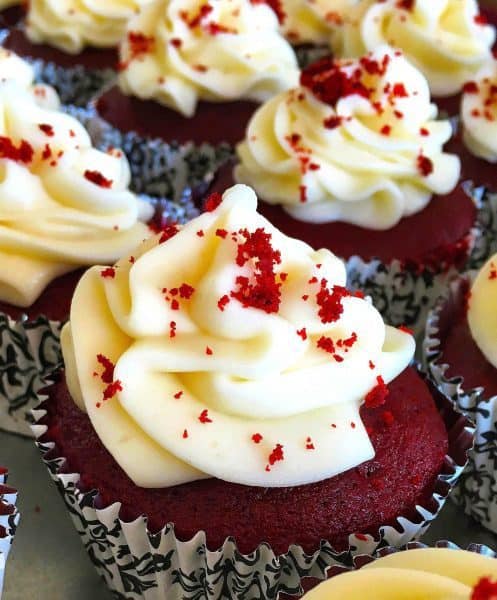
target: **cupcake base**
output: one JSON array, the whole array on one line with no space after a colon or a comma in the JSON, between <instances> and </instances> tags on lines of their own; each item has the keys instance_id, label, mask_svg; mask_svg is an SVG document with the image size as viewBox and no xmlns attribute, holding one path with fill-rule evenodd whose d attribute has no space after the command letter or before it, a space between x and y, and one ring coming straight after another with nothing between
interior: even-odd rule
<instances>
[{"instance_id":1,"label":"cupcake base","mask_svg":"<svg viewBox=\"0 0 497 600\"><path fill-rule=\"evenodd\" d=\"M428 374L437 387L452 403L456 409L469 416L476 424L476 434L475 445L469 456L469 464L462 477L453 498L467 513L493 532L497 533L497 396L494 392L497 385L497 369L488 363L472 339L466 320L466 306L469 281L466 276L453 281L428 316L426 328L426 335L423 346L423 361Z\"/></svg>"},{"instance_id":2,"label":"cupcake base","mask_svg":"<svg viewBox=\"0 0 497 600\"><path fill-rule=\"evenodd\" d=\"M234 523L240 539L227 538L217 547L220 532L210 530L218 524L223 528L225 515L232 503L231 495L237 486L222 484L224 492L214 504L206 504L204 496L197 515L192 514L193 522L177 526L170 523L158 533L152 533L175 505L184 513L192 510L191 500L180 502L171 487L166 502L163 496L165 490L138 490L137 494L151 495L154 514L128 522L139 514L144 502L142 496L134 496L133 485L120 473L116 463L109 472L104 454L88 436L93 434L84 423L87 418L78 413L76 422L69 421L74 434L71 442L66 436L67 428L63 423L68 417L61 414L62 409L77 412L60 382L48 389L49 399L35 415L39 424L34 428L44 459L72 515L77 528L98 570L118 598L168 600L201 597L221 599L235 597L268 600L275 599L280 592L299 594L302 576L323 579L329 566L351 565L354 554L370 553L384 545L400 546L423 533L440 508L463 467L472 438L467 421L446 408L443 399L434 394L446 427L443 439L449 438L449 450L438 470L438 478L425 472L425 479L416 477L422 461L411 462L401 481L398 474L394 477L403 491L414 490L423 504L409 508L409 513L385 524L380 522L392 508L392 500L385 501L385 511L376 517L374 531L343 536L341 552L323 540L307 553L301 545L293 545L280 554L266 542L253 549L249 541L255 522L247 521L247 506L241 501L233 509ZM380 473L373 461L358 468L356 476L364 495L390 497L399 493L390 480L390 474ZM299 488L275 491L286 499L272 507L268 514L260 513L258 521L266 519L267 533L279 537L282 549L287 545L288 531L274 530ZM404 398L402 406L412 410L412 384L424 386L414 371L407 370L400 388L394 395ZM312 503L319 505L320 497L311 495L298 514L293 516L297 525L303 520L312 523L308 513ZM189 534L201 514L210 531L199 530L190 540ZM388 426L383 416L378 416L376 434L380 437L387 427L396 427L395 421ZM440 419L432 414L425 425L440 432ZM359 515L353 515L353 519L366 517L370 510L367 502L362 502ZM259 502L268 503L267 494L274 490L257 489ZM115 494L125 502L108 505L110 494ZM388 485L379 490L372 481L388 481ZM75 474L76 461L84 473ZM419 439L428 439L423 435L413 440L419 447ZM243 554L239 544L246 550L254 550L249 554ZM98 493L91 489L96 484L101 486ZM195 487L203 487L207 482L196 482ZM349 489L351 501L357 491ZM343 489L338 505L343 507ZM378 455L387 450L378 446ZM419 423L410 412L410 420ZM104 477L101 484L94 477ZM329 513L329 521L333 522L333 513ZM269 519L274 512L278 518ZM303 535L316 533L304 531Z\"/></svg>"}]
</instances>

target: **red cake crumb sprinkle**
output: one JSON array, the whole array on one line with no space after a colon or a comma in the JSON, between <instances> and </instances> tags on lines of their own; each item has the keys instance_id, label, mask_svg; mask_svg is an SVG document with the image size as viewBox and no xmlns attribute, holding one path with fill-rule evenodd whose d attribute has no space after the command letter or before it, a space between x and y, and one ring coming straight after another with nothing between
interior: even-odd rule
<instances>
[{"instance_id":1,"label":"red cake crumb sprinkle","mask_svg":"<svg viewBox=\"0 0 497 600\"><path fill-rule=\"evenodd\" d=\"M331 115L331 116L325 119L324 119L323 123L324 127L328 129L332 129L336 128L340 126L343 120L343 117L336 115Z\"/></svg>"},{"instance_id":2,"label":"red cake crumb sprinkle","mask_svg":"<svg viewBox=\"0 0 497 600\"><path fill-rule=\"evenodd\" d=\"M302 300L305 301L307 301L309 297L310 296L306 294L302 296Z\"/></svg>"},{"instance_id":3,"label":"red cake crumb sprinkle","mask_svg":"<svg viewBox=\"0 0 497 600\"><path fill-rule=\"evenodd\" d=\"M212 421L208 415L208 409L204 409L199 416L198 419L202 424L212 423Z\"/></svg>"},{"instance_id":4,"label":"red cake crumb sprinkle","mask_svg":"<svg viewBox=\"0 0 497 600\"><path fill-rule=\"evenodd\" d=\"M483 25L481 26L488 24L488 20L482 13L478 14L474 17L474 22L479 25Z\"/></svg>"},{"instance_id":5,"label":"red cake crumb sprinkle","mask_svg":"<svg viewBox=\"0 0 497 600\"><path fill-rule=\"evenodd\" d=\"M213 350L208 346L207 345L205 351L206 355L210 356L213 355Z\"/></svg>"},{"instance_id":6,"label":"red cake crumb sprinkle","mask_svg":"<svg viewBox=\"0 0 497 600\"><path fill-rule=\"evenodd\" d=\"M230 301L230 300L229 296L225 294L225 295L220 298L217 303L219 310L223 312L226 306Z\"/></svg>"},{"instance_id":7,"label":"red cake crumb sprinkle","mask_svg":"<svg viewBox=\"0 0 497 600\"><path fill-rule=\"evenodd\" d=\"M304 327L296 332L298 336L300 336L304 342L307 338L307 335L306 328Z\"/></svg>"},{"instance_id":8,"label":"red cake crumb sprinkle","mask_svg":"<svg viewBox=\"0 0 497 600\"><path fill-rule=\"evenodd\" d=\"M281 283L286 281L288 277L288 273L284 272L280 272L279 275Z\"/></svg>"},{"instance_id":9,"label":"red cake crumb sprinkle","mask_svg":"<svg viewBox=\"0 0 497 600\"><path fill-rule=\"evenodd\" d=\"M394 116L399 119L402 119L404 117L404 113L398 110L394 110Z\"/></svg>"},{"instance_id":10,"label":"red cake crumb sprinkle","mask_svg":"<svg viewBox=\"0 0 497 600\"><path fill-rule=\"evenodd\" d=\"M394 96L399 98L408 97L408 93L406 89L404 84L400 82L398 82L393 85L392 92Z\"/></svg>"},{"instance_id":11,"label":"red cake crumb sprinkle","mask_svg":"<svg viewBox=\"0 0 497 600\"><path fill-rule=\"evenodd\" d=\"M497 600L497 580L493 581L488 577L481 578L473 589L471 597L471 600Z\"/></svg>"},{"instance_id":12,"label":"red cake crumb sprinkle","mask_svg":"<svg viewBox=\"0 0 497 600\"><path fill-rule=\"evenodd\" d=\"M432 173L434 168L432 160L421 153L417 156L416 162L417 168L421 175L426 177Z\"/></svg>"},{"instance_id":13,"label":"red cake crumb sprinkle","mask_svg":"<svg viewBox=\"0 0 497 600\"><path fill-rule=\"evenodd\" d=\"M300 185L299 188L299 201L302 203L306 203L307 201L307 187L304 185Z\"/></svg>"},{"instance_id":14,"label":"red cake crumb sprinkle","mask_svg":"<svg viewBox=\"0 0 497 600\"><path fill-rule=\"evenodd\" d=\"M395 420L395 419L392 412L390 411L383 411L382 415L382 419L385 424L385 425L390 426L392 425Z\"/></svg>"},{"instance_id":15,"label":"red cake crumb sprinkle","mask_svg":"<svg viewBox=\"0 0 497 600\"><path fill-rule=\"evenodd\" d=\"M258 4L267 4L273 11L276 15L280 24L283 24L286 18L286 13L284 12L283 5L281 0L251 0L251 3L255 5Z\"/></svg>"},{"instance_id":16,"label":"red cake crumb sprinkle","mask_svg":"<svg viewBox=\"0 0 497 600\"><path fill-rule=\"evenodd\" d=\"M25 140L21 140L18 147L16 147L11 139L4 136L0 136L0 158L8 159L26 164L32 161L34 150L32 146Z\"/></svg>"},{"instance_id":17,"label":"red cake crumb sprinkle","mask_svg":"<svg viewBox=\"0 0 497 600\"><path fill-rule=\"evenodd\" d=\"M183 439L187 439L189 436L187 429L184 429L183 433L182 435Z\"/></svg>"},{"instance_id":18,"label":"red cake crumb sprinkle","mask_svg":"<svg viewBox=\"0 0 497 600\"><path fill-rule=\"evenodd\" d=\"M137 59L145 54L153 52L155 45L155 38L152 36L147 36L140 32L132 32L132 31L128 33L128 40L130 51L130 61Z\"/></svg>"},{"instance_id":19,"label":"red cake crumb sprinkle","mask_svg":"<svg viewBox=\"0 0 497 600\"><path fill-rule=\"evenodd\" d=\"M376 377L377 385L366 395L365 400L365 406L368 408L376 408L384 404L389 393L388 387L386 385L381 375Z\"/></svg>"},{"instance_id":20,"label":"red cake crumb sprinkle","mask_svg":"<svg viewBox=\"0 0 497 600\"><path fill-rule=\"evenodd\" d=\"M161 236L159 240L159 244L165 243L173 237L179 232L179 228L177 224L166 224L162 230L161 231Z\"/></svg>"},{"instance_id":21,"label":"red cake crumb sprinkle","mask_svg":"<svg viewBox=\"0 0 497 600\"><path fill-rule=\"evenodd\" d=\"M42 158L42 160L47 160L51 158L52 156L52 151L50 145L47 143L44 148L41 156Z\"/></svg>"},{"instance_id":22,"label":"red cake crumb sprinkle","mask_svg":"<svg viewBox=\"0 0 497 600\"><path fill-rule=\"evenodd\" d=\"M246 240L238 244L236 264L241 267L251 260L255 261L252 282L248 277L238 276L235 281L239 288L231 292L231 296L241 302L243 306L257 308L268 313L278 313L281 297L281 283L276 281L274 266L281 263L281 253L273 248L271 244L271 235L262 228L258 228L254 233L245 229L238 232Z\"/></svg>"},{"instance_id":23,"label":"red cake crumb sprinkle","mask_svg":"<svg viewBox=\"0 0 497 600\"><path fill-rule=\"evenodd\" d=\"M51 124L39 124L38 126L41 131L46 135L49 137L53 137L54 135L54 130Z\"/></svg>"},{"instance_id":24,"label":"red cake crumb sprinkle","mask_svg":"<svg viewBox=\"0 0 497 600\"><path fill-rule=\"evenodd\" d=\"M318 280L316 276L315 276L308 280L309 285L310 284L313 284L318 282Z\"/></svg>"},{"instance_id":25,"label":"red cake crumb sprinkle","mask_svg":"<svg viewBox=\"0 0 497 600\"><path fill-rule=\"evenodd\" d=\"M107 267L100 272L101 277L104 278L110 278L114 279L116 274L116 269L113 267Z\"/></svg>"},{"instance_id":26,"label":"red cake crumb sprinkle","mask_svg":"<svg viewBox=\"0 0 497 600\"><path fill-rule=\"evenodd\" d=\"M216 231L216 236L217 236L223 239L226 239L228 232L226 229L218 228Z\"/></svg>"},{"instance_id":27,"label":"red cake crumb sprinkle","mask_svg":"<svg viewBox=\"0 0 497 600\"><path fill-rule=\"evenodd\" d=\"M204 237L204 235L205 235L203 230L201 229L197 231L196 234L199 237Z\"/></svg>"},{"instance_id":28,"label":"red cake crumb sprinkle","mask_svg":"<svg viewBox=\"0 0 497 600\"><path fill-rule=\"evenodd\" d=\"M178 38L172 38L170 41L171 45L176 48L179 49L182 45L182 40Z\"/></svg>"},{"instance_id":29,"label":"red cake crumb sprinkle","mask_svg":"<svg viewBox=\"0 0 497 600\"><path fill-rule=\"evenodd\" d=\"M186 299L190 299L194 292L195 292L195 288L190 285L186 283L182 283L180 287L179 288L179 293L181 298Z\"/></svg>"},{"instance_id":30,"label":"red cake crumb sprinkle","mask_svg":"<svg viewBox=\"0 0 497 600\"><path fill-rule=\"evenodd\" d=\"M170 328L169 332L169 336L170 338L174 338L176 335L176 329L177 325L175 321L171 321L169 326Z\"/></svg>"},{"instance_id":31,"label":"red cake crumb sprinkle","mask_svg":"<svg viewBox=\"0 0 497 600\"><path fill-rule=\"evenodd\" d=\"M497 279L497 268L493 262L491 262L490 267L490 271L488 279L490 280L494 280Z\"/></svg>"},{"instance_id":32,"label":"red cake crumb sprinkle","mask_svg":"<svg viewBox=\"0 0 497 600\"><path fill-rule=\"evenodd\" d=\"M463 92L473 94L475 94L479 92L479 88L478 84L474 81L467 81L463 86Z\"/></svg>"},{"instance_id":33,"label":"red cake crumb sprinkle","mask_svg":"<svg viewBox=\"0 0 497 600\"><path fill-rule=\"evenodd\" d=\"M277 443L275 447L271 452L268 458L268 465L266 465L266 471L270 471L270 466L272 466L277 462L282 461L284 460L284 456L283 447L281 444Z\"/></svg>"},{"instance_id":34,"label":"red cake crumb sprinkle","mask_svg":"<svg viewBox=\"0 0 497 600\"><path fill-rule=\"evenodd\" d=\"M254 433L251 438L254 443L257 444L258 444L263 440L263 436L259 433Z\"/></svg>"},{"instance_id":35,"label":"red cake crumb sprinkle","mask_svg":"<svg viewBox=\"0 0 497 600\"><path fill-rule=\"evenodd\" d=\"M96 358L98 363L103 366L104 370L100 376L102 381L107 384L112 383L113 379L115 365L112 361L102 354L98 354Z\"/></svg>"},{"instance_id":36,"label":"red cake crumb sprinkle","mask_svg":"<svg viewBox=\"0 0 497 600\"><path fill-rule=\"evenodd\" d=\"M208 196L205 202L205 211L210 212L212 212L221 204L222 200L222 196L219 192L214 192Z\"/></svg>"},{"instance_id":37,"label":"red cake crumb sprinkle","mask_svg":"<svg viewBox=\"0 0 497 600\"><path fill-rule=\"evenodd\" d=\"M315 448L315 447L312 441L311 437L307 437L306 442L306 449L309 450L314 450Z\"/></svg>"},{"instance_id":38,"label":"red cake crumb sprinkle","mask_svg":"<svg viewBox=\"0 0 497 600\"><path fill-rule=\"evenodd\" d=\"M178 392L174 394L174 398L176 399L180 399L182 396L184 392L182 391L178 391Z\"/></svg>"},{"instance_id":39,"label":"red cake crumb sprinkle","mask_svg":"<svg viewBox=\"0 0 497 600\"><path fill-rule=\"evenodd\" d=\"M356 428L356 424L355 422L351 422L350 425L352 429L355 429Z\"/></svg>"},{"instance_id":40,"label":"red cake crumb sprinkle","mask_svg":"<svg viewBox=\"0 0 497 600\"><path fill-rule=\"evenodd\" d=\"M335 423L332 423L331 426L333 429L336 429L337 427Z\"/></svg>"},{"instance_id":41,"label":"red cake crumb sprinkle","mask_svg":"<svg viewBox=\"0 0 497 600\"><path fill-rule=\"evenodd\" d=\"M188 11L182 9L179 14L182 20L187 24L189 28L193 29L200 26L203 20L213 11L213 7L208 4L208 2L201 5L198 10L193 16L189 16Z\"/></svg>"},{"instance_id":42,"label":"red cake crumb sprinkle","mask_svg":"<svg viewBox=\"0 0 497 600\"><path fill-rule=\"evenodd\" d=\"M316 301L319 307L318 315L323 323L331 323L337 321L343 312L342 299L351 295L344 286L335 286L330 290L327 288L327 279L322 279L320 291L316 294Z\"/></svg>"},{"instance_id":43,"label":"red cake crumb sprinkle","mask_svg":"<svg viewBox=\"0 0 497 600\"><path fill-rule=\"evenodd\" d=\"M386 124L380 129L380 132L382 135L389 136L391 132L391 126Z\"/></svg>"},{"instance_id":44,"label":"red cake crumb sprinkle","mask_svg":"<svg viewBox=\"0 0 497 600\"><path fill-rule=\"evenodd\" d=\"M112 398L119 392L123 390L122 383L118 380L117 380L108 384L103 393L103 399L104 401L108 400Z\"/></svg>"},{"instance_id":45,"label":"red cake crumb sprinkle","mask_svg":"<svg viewBox=\"0 0 497 600\"><path fill-rule=\"evenodd\" d=\"M413 330L404 325L402 325L398 327L399 330L405 333L412 335L414 335L414 334Z\"/></svg>"},{"instance_id":46,"label":"red cake crumb sprinkle","mask_svg":"<svg viewBox=\"0 0 497 600\"><path fill-rule=\"evenodd\" d=\"M87 180L96 185L103 188L111 188L113 181L104 177L104 175L98 171L94 170L87 170L84 172L84 176Z\"/></svg>"},{"instance_id":47,"label":"red cake crumb sprinkle","mask_svg":"<svg viewBox=\"0 0 497 600\"><path fill-rule=\"evenodd\" d=\"M429 130L423 127L419 130L420 135L425 136L429 136Z\"/></svg>"}]
</instances>

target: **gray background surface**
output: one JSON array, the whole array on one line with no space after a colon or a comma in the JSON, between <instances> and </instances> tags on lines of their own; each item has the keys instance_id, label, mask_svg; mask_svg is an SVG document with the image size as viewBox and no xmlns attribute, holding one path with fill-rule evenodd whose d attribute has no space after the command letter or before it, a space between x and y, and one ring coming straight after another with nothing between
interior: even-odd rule
<instances>
[{"instance_id":1,"label":"gray background surface","mask_svg":"<svg viewBox=\"0 0 497 600\"><path fill-rule=\"evenodd\" d=\"M20 491L18 505L22 513L19 527L8 562L3 600L111 600L111 596L99 578L84 550L79 537L38 453L33 441L0 432L0 453L2 465L8 466L10 472L9 483ZM442 539L448 539L465 546L470 542L480 542L497 549L497 537L480 527L448 502L441 515L432 526L423 541L430 542Z\"/></svg>"}]
</instances>

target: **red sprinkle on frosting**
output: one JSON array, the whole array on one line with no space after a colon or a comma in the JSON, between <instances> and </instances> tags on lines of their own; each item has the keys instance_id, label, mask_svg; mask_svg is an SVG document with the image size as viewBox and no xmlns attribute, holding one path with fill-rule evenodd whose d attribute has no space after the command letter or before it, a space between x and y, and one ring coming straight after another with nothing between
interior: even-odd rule
<instances>
[{"instance_id":1,"label":"red sprinkle on frosting","mask_svg":"<svg viewBox=\"0 0 497 600\"><path fill-rule=\"evenodd\" d=\"M492 580L488 577L481 578L473 589L472 594L470 600L497 600L497 580Z\"/></svg>"},{"instance_id":2,"label":"red sprinkle on frosting","mask_svg":"<svg viewBox=\"0 0 497 600\"><path fill-rule=\"evenodd\" d=\"M211 356L213 354L213 350L208 346L207 345L205 351L206 355Z\"/></svg>"},{"instance_id":3,"label":"red sprinkle on frosting","mask_svg":"<svg viewBox=\"0 0 497 600\"><path fill-rule=\"evenodd\" d=\"M180 399L184 392L182 391L178 391L178 392L174 394L174 398L176 399Z\"/></svg>"},{"instance_id":4,"label":"red sprinkle on frosting","mask_svg":"<svg viewBox=\"0 0 497 600\"><path fill-rule=\"evenodd\" d=\"M226 306L230 301L230 299L228 295L225 295L221 297L218 302L218 308L223 312Z\"/></svg>"},{"instance_id":5,"label":"red sprinkle on frosting","mask_svg":"<svg viewBox=\"0 0 497 600\"><path fill-rule=\"evenodd\" d=\"M384 404L389 393L388 387L386 385L381 375L377 376L377 383L375 387L366 395L365 400L365 406L368 408L376 408Z\"/></svg>"},{"instance_id":6,"label":"red sprinkle on frosting","mask_svg":"<svg viewBox=\"0 0 497 600\"><path fill-rule=\"evenodd\" d=\"M87 180L96 185L103 188L111 188L113 181L104 177L104 175L98 171L94 170L87 170L84 172L84 176Z\"/></svg>"},{"instance_id":7,"label":"red sprinkle on frosting","mask_svg":"<svg viewBox=\"0 0 497 600\"><path fill-rule=\"evenodd\" d=\"M318 315L323 323L331 323L337 321L343 313L343 307L342 302L343 298L350 296L350 294L345 287L339 286L335 286L330 290L327 286L327 280L322 278L320 285L320 289L316 296L316 301L319 307Z\"/></svg>"},{"instance_id":8,"label":"red sprinkle on frosting","mask_svg":"<svg viewBox=\"0 0 497 600\"><path fill-rule=\"evenodd\" d=\"M208 409L204 409L199 416L198 419L202 424L212 423L212 420L209 418L208 413Z\"/></svg>"},{"instance_id":9,"label":"red sprinkle on frosting","mask_svg":"<svg viewBox=\"0 0 497 600\"><path fill-rule=\"evenodd\" d=\"M416 162L417 168L422 176L426 177L432 173L434 169L433 163L431 159L427 157L420 153L417 157Z\"/></svg>"},{"instance_id":10,"label":"red sprinkle on frosting","mask_svg":"<svg viewBox=\"0 0 497 600\"><path fill-rule=\"evenodd\" d=\"M257 444L258 444L263 440L263 436L259 433L254 433L251 438L254 443Z\"/></svg>"},{"instance_id":11,"label":"red sprinkle on frosting","mask_svg":"<svg viewBox=\"0 0 497 600\"><path fill-rule=\"evenodd\" d=\"M8 159L25 164L31 163L34 153L34 149L27 141L21 140L18 147L16 147L10 138L4 136L0 136L0 158Z\"/></svg>"},{"instance_id":12,"label":"red sprinkle on frosting","mask_svg":"<svg viewBox=\"0 0 497 600\"><path fill-rule=\"evenodd\" d=\"M101 277L104 278L115 278L116 273L116 269L113 267L107 267L100 272Z\"/></svg>"},{"instance_id":13,"label":"red sprinkle on frosting","mask_svg":"<svg viewBox=\"0 0 497 600\"><path fill-rule=\"evenodd\" d=\"M54 135L54 131L52 125L48 124L39 124L38 126L41 131L46 135L49 137L53 137Z\"/></svg>"},{"instance_id":14,"label":"red sprinkle on frosting","mask_svg":"<svg viewBox=\"0 0 497 600\"><path fill-rule=\"evenodd\" d=\"M271 452L268 458L268 465L267 465L265 470L270 471L269 467L274 465L277 462L282 461L284 460L284 456L283 447L279 442Z\"/></svg>"},{"instance_id":15,"label":"red sprinkle on frosting","mask_svg":"<svg viewBox=\"0 0 497 600\"><path fill-rule=\"evenodd\" d=\"M304 342L307 338L307 335L306 328L304 327L296 332L298 336L300 336Z\"/></svg>"}]
</instances>

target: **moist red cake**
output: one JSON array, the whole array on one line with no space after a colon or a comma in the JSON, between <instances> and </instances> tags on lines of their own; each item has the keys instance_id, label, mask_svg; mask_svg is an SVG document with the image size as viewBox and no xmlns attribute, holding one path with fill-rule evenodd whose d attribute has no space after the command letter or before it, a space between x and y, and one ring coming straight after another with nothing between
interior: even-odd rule
<instances>
[{"instance_id":1,"label":"moist red cake","mask_svg":"<svg viewBox=\"0 0 497 600\"><path fill-rule=\"evenodd\" d=\"M41 59L47 62L52 62L61 67L69 68L80 65L88 69L117 69L118 61L118 56L117 49L113 48L96 48L88 47L80 53L75 55L66 53L51 46L43 44L34 44L29 41L21 27L10 30L2 45L22 57L28 57L36 59Z\"/></svg>"},{"instance_id":2,"label":"moist red cake","mask_svg":"<svg viewBox=\"0 0 497 600\"><path fill-rule=\"evenodd\" d=\"M396 259L413 266L431 266L438 270L443 266L462 266L467 259L471 229L475 224L477 211L473 201L460 185L448 196L434 196L425 209L409 217L404 218L393 228L382 231L370 230L352 224L338 222L322 224L307 223L293 218L279 206L271 205L260 199L258 211L286 235L303 240L314 247L327 248L344 259L357 255L366 260L378 257L385 265ZM232 164L228 164L220 169L209 191L221 193L234 184Z\"/></svg>"},{"instance_id":3,"label":"moist red cake","mask_svg":"<svg viewBox=\"0 0 497 600\"><path fill-rule=\"evenodd\" d=\"M322 539L328 539L337 550L347 548L349 534L356 532L376 534L380 525L393 524L399 515L416 520L415 505L431 507L436 478L442 471L449 444L447 431L453 428L454 422L445 423L435 404L432 392L414 369L408 368L389 385L390 392L384 405L375 409L362 408L361 415L369 431L376 453L374 459L333 478L315 484L284 488L259 488L229 483L216 479L208 479L162 489L145 489L135 486L102 445L87 416L77 408L69 394L62 372L58 375L56 383L46 390L50 399L42 406L48 413L41 422L49 428L41 441L55 441L55 448L47 458L64 457L68 460L63 471L81 473L80 487L84 490L98 490L97 504L100 509L117 501L122 503L121 519L131 520L142 514L147 515L149 530L156 532L169 522L174 522L176 535L185 541L201 530L206 531L208 548L219 548L227 536L233 536L241 552L248 553L263 541L268 542L276 553L285 553L291 543L301 544L308 552L314 551ZM455 458L464 463L464 455Z\"/></svg>"},{"instance_id":4,"label":"moist red cake","mask_svg":"<svg viewBox=\"0 0 497 600\"><path fill-rule=\"evenodd\" d=\"M192 142L199 144L206 142L215 145L225 142L233 145L243 139L249 120L259 105L249 101L236 101L219 103L209 102L199 102L194 117L188 118L175 111L152 100L144 100L123 94L118 87L114 86L100 97L96 103L97 110L100 116L122 132L134 131L144 136L159 137L168 142L175 141L181 143Z\"/></svg>"},{"instance_id":5,"label":"moist red cake","mask_svg":"<svg viewBox=\"0 0 497 600\"><path fill-rule=\"evenodd\" d=\"M445 378L464 377L463 389L467 390L481 387L485 388L485 397L497 396L497 369L488 361L475 342L472 336L467 319L467 298L470 291L470 284L467 278L461 278L457 283L452 294L442 308L439 314L439 334L441 354L438 362L450 366L445 374Z\"/></svg>"}]
</instances>

